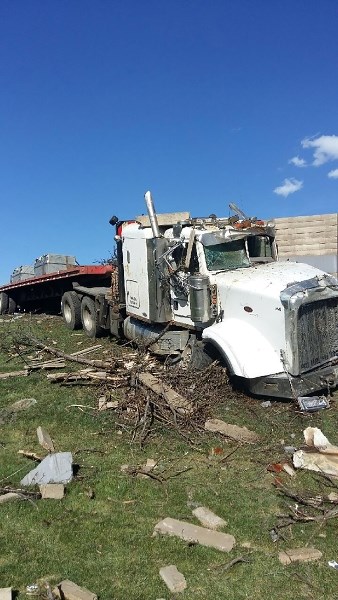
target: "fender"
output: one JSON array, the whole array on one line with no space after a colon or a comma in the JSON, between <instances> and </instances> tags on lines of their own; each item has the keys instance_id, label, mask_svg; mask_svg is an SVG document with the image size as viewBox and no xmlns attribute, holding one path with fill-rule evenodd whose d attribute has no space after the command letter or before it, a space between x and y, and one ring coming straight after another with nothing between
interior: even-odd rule
<instances>
[{"instance_id":1,"label":"fender","mask_svg":"<svg viewBox=\"0 0 338 600\"><path fill-rule=\"evenodd\" d=\"M219 323L211 325L203 330L202 339L216 346L228 363L230 372L234 375L250 379L283 372L283 366L280 359L280 353L281 347L277 343L275 348L270 341L257 329L252 325L237 319L233 319L229 318Z\"/></svg>"}]
</instances>

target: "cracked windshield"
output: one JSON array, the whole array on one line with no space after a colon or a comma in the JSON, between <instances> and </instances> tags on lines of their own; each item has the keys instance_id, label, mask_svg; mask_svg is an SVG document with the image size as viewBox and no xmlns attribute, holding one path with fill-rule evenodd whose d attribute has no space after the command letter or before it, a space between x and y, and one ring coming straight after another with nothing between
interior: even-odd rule
<instances>
[{"instance_id":1,"label":"cracked windshield","mask_svg":"<svg viewBox=\"0 0 338 600\"><path fill-rule=\"evenodd\" d=\"M204 247L207 269L210 271L235 269L237 268L250 267L250 262L246 250L244 238L224 243L222 243Z\"/></svg>"}]
</instances>

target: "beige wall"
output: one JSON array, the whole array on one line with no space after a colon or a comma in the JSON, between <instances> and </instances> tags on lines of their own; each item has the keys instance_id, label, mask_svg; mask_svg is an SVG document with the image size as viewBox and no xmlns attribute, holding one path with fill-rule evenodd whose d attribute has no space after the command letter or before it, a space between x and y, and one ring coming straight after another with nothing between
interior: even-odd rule
<instances>
[{"instance_id":1,"label":"beige wall","mask_svg":"<svg viewBox=\"0 0 338 600\"><path fill-rule=\"evenodd\" d=\"M338 213L333 214L293 217L279 218L274 219L279 255L280 260L297 260L300 262L306 262L324 270L337 276L338 266Z\"/></svg>"}]
</instances>

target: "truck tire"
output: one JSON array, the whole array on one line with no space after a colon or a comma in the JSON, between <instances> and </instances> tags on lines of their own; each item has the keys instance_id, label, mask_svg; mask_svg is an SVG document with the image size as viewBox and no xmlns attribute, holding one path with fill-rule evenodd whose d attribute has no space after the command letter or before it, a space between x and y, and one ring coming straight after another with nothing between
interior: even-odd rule
<instances>
[{"instance_id":1,"label":"truck tire","mask_svg":"<svg viewBox=\"0 0 338 600\"><path fill-rule=\"evenodd\" d=\"M62 314L66 327L71 330L80 329L82 325L81 312L81 301L78 295L75 291L68 291L63 294L61 304L61 310Z\"/></svg>"},{"instance_id":2,"label":"truck tire","mask_svg":"<svg viewBox=\"0 0 338 600\"><path fill-rule=\"evenodd\" d=\"M6 314L8 311L9 301L9 297L7 293L3 292L1 292L0 295L0 314Z\"/></svg>"},{"instance_id":3,"label":"truck tire","mask_svg":"<svg viewBox=\"0 0 338 600\"><path fill-rule=\"evenodd\" d=\"M13 298L9 297L8 302L8 314L12 314L11 315L15 313L17 308L17 304L15 300Z\"/></svg>"},{"instance_id":4,"label":"truck tire","mask_svg":"<svg viewBox=\"0 0 338 600\"><path fill-rule=\"evenodd\" d=\"M209 343L195 342L192 346L191 354L190 363L191 368L198 370L203 370L209 366L217 357L216 356L215 351Z\"/></svg>"},{"instance_id":5,"label":"truck tire","mask_svg":"<svg viewBox=\"0 0 338 600\"><path fill-rule=\"evenodd\" d=\"M93 338L100 337L103 332L99 324L99 319L98 314L96 310L94 300L89 297L83 296L81 304L81 319L83 328L88 337Z\"/></svg>"}]
</instances>

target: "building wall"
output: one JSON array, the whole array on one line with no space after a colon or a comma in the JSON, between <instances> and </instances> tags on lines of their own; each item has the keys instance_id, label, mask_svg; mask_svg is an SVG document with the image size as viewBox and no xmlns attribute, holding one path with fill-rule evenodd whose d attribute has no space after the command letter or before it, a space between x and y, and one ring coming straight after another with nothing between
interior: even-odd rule
<instances>
[{"instance_id":1,"label":"building wall","mask_svg":"<svg viewBox=\"0 0 338 600\"><path fill-rule=\"evenodd\" d=\"M279 256L280 260L294 260L310 264L336 276L338 275L338 213L320 215L278 218L274 219Z\"/></svg>"}]
</instances>

